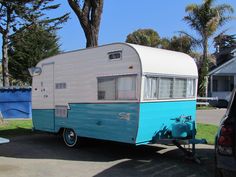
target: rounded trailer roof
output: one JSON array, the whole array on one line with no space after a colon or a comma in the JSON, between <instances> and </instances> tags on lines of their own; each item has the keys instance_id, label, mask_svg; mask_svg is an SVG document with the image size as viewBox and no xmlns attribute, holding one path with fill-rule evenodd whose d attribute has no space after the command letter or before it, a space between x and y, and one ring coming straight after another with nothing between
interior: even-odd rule
<instances>
[{"instance_id":1,"label":"rounded trailer roof","mask_svg":"<svg viewBox=\"0 0 236 177\"><path fill-rule=\"evenodd\" d=\"M179 52L156 48L143 46L139 45L131 44L127 43L129 45L135 49L139 56L141 61L142 70L143 74L148 73L153 73L163 75L181 75L185 76L196 77L198 76L198 72L196 64L193 58L186 54Z\"/></svg>"}]
</instances>

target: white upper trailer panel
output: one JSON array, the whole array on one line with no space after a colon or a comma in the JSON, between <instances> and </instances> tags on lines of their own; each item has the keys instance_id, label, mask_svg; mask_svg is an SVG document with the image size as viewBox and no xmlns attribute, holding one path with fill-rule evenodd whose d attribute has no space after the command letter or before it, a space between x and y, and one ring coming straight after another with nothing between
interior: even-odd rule
<instances>
[{"instance_id":1,"label":"white upper trailer panel","mask_svg":"<svg viewBox=\"0 0 236 177\"><path fill-rule=\"evenodd\" d=\"M103 75L111 74L114 70L109 70L108 66L114 66L115 72L125 72L121 67L120 63L129 63L133 65L134 61L138 62L136 66L142 66L138 68L133 68L137 73L137 71L143 74L151 73L163 75L179 75L197 77L198 73L195 61L189 55L179 52L161 49L126 43L113 43L115 44L110 44L94 48L85 49L69 52L63 53L54 57L49 58L40 62L39 65L43 62L56 60L57 61L61 59L68 60L64 62L68 62L74 60L80 60L79 64L83 65L83 63L91 63L90 68L94 71L94 66L105 69L102 71L108 73ZM108 58L108 52L121 51L122 53L122 59L126 61L111 64L107 64Z\"/></svg>"},{"instance_id":2,"label":"white upper trailer panel","mask_svg":"<svg viewBox=\"0 0 236 177\"><path fill-rule=\"evenodd\" d=\"M125 101L136 102L141 100L142 79L142 75L147 74L157 74L168 76L180 76L197 77L197 68L193 59L187 55L178 52L124 43L115 43L93 48L85 49L63 53L41 61L36 66L42 69L42 73L33 77L33 85L32 92L33 108L43 109L44 108L53 108L57 105L68 105L69 103L100 102L109 102L113 101L120 102ZM121 98L128 96L125 91L130 86L133 90L128 95L133 95L129 100ZM108 95L109 99L103 99L103 94L99 95L102 88ZM122 93L115 93L118 89L123 89ZM121 78L121 76L133 76L129 78ZM120 81L121 87L116 84L118 80ZM108 77L117 77L114 79L110 79ZM99 81L104 84L99 85ZM115 87L115 92L111 88ZM132 84L128 83L125 82L132 82ZM101 78L108 78L104 80ZM136 79L134 82L134 76Z\"/></svg>"},{"instance_id":3,"label":"white upper trailer panel","mask_svg":"<svg viewBox=\"0 0 236 177\"><path fill-rule=\"evenodd\" d=\"M184 76L197 77L198 75L197 67L195 62L193 58L186 54L178 52L161 49L151 47L141 46L142 45L127 44L133 47L135 49L139 56L141 61L142 71L143 74L148 73L153 73L163 75L180 75Z\"/></svg>"},{"instance_id":4,"label":"white upper trailer panel","mask_svg":"<svg viewBox=\"0 0 236 177\"><path fill-rule=\"evenodd\" d=\"M99 100L98 89L98 84L99 78L108 77L129 76L131 75L136 76L136 91L134 96L136 99L129 100L129 102L134 102L140 99L141 67L139 58L136 51L127 44L118 43L114 44L106 45L94 48L85 49L63 53L41 61L36 66L42 68L42 74L33 77L33 85L32 92L33 108L36 109L53 108L57 105L67 105L70 103L84 103L109 102L113 101L113 90L109 87L115 87L113 80L107 84L109 85L103 85L108 93L106 94L112 95L110 100ZM121 102L125 100L120 99L114 101ZM122 82L128 82L123 80Z\"/></svg>"}]
</instances>

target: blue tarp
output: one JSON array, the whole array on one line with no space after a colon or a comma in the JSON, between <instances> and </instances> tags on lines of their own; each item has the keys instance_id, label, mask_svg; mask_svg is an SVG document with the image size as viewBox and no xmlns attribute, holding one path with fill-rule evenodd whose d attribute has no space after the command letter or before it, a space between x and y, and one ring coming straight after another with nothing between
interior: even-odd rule
<instances>
[{"instance_id":1,"label":"blue tarp","mask_svg":"<svg viewBox=\"0 0 236 177\"><path fill-rule=\"evenodd\" d=\"M2 114L3 118L30 118L32 117L32 113L31 94L31 89L29 88L6 88L8 89L3 88L1 89L0 90L0 113Z\"/></svg>"}]
</instances>

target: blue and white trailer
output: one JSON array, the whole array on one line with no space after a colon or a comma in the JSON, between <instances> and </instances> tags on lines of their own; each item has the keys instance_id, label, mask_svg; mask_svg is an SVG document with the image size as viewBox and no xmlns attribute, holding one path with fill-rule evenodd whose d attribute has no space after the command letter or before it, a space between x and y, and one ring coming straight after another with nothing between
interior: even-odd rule
<instances>
[{"instance_id":1,"label":"blue and white trailer","mask_svg":"<svg viewBox=\"0 0 236 177\"><path fill-rule=\"evenodd\" d=\"M115 43L94 48L73 51L60 54L41 61L35 67L30 69L33 78L32 93L32 100L33 128L37 130L55 133L62 131L65 143L71 147L75 145L79 137L84 137L128 143L137 145L160 142L194 140L195 134L196 101L198 74L197 68L194 59L183 53L125 43Z\"/></svg>"}]
</instances>

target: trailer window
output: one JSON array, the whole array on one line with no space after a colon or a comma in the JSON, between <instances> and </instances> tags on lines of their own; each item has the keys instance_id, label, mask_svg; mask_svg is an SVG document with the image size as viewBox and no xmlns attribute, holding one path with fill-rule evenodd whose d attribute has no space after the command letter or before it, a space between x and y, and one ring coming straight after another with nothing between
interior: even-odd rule
<instances>
[{"instance_id":1,"label":"trailer window","mask_svg":"<svg viewBox=\"0 0 236 177\"><path fill-rule=\"evenodd\" d=\"M136 97L136 77L132 76L127 76L125 77L118 77L117 80L117 99L122 99L120 100L126 99L124 100L129 99L135 99Z\"/></svg>"},{"instance_id":2,"label":"trailer window","mask_svg":"<svg viewBox=\"0 0 236 177\"><path fill-rule=\"evenodd\" d=\"M136 76L117 76L115 77L106 77L98 78L98 100L131 100L136 99Z\"/></svg>"},{"instance_id":3,"label":"trailer window","mask_svg":"<svg viewBox=\"0 0 236 177\"><path fill-rule=\"evenodd\" d=\"M186 90L187 80L185 79L180 79L176 78L175 80L174 78L174 88L173 86L174 90L173 97L176 98L185 98L186 96Z\"/></svg>"},{"instance_id":4,"label":"trailer window","mask_svg":"<svg viewBox=\"0 0 236 177\"><path fill-rule=\"evenodd\" d=\"M98 81L98 99L101 100L114 100L115 98L115 78L110 78L110 77L108 78L99 78Z\"/></svg>"},{"instance_id":5,"label":"trailer window","mask_svg":"<svg viewBox=\"0 0 236 177\"><path fill-rule=\"evenodd\" d=\"M195 83L196 85L196 80L194 79L188 79L187 82L187 97L189 98L190 97L194 97L195 95L195 85L196 87Z\"/></svg>"},{"instance_id":6,"label":"trailer window","mask_svg":"<svg viewBox=\"0 0 236 177\"><path fill-rule=\"evenodd\" d=\"M162 99L172 98L173 96L173 79L171 78L160 78L160 93L159 98Z\"/></svg>"},{"instance_id":7,"label":"trailer window","mask_svg":"<svg viewBox=\"0 0 236 177\"><path fill-rule=\"evenodd\" d=\"M166 77L158 77L146 76L145 80L144 93L144 99L148 100L153 99L151 100L160 99L177 99L188 98L192 98L196 95L195 94L196 79L186 78L180 78L172 77L174 78Z\"/></svg>"},{"instance_id":8,"label":"trailer window","mask_svg":"<svg viewBox=\"0 0 236 177\"><path fill-rule=\"evenodd\" d=\"M147 76L145 84L145 91L144 95L146 99L157 99L158 93L158 78L152 77L148 78Z\"/></svg>"}]
</instances>

